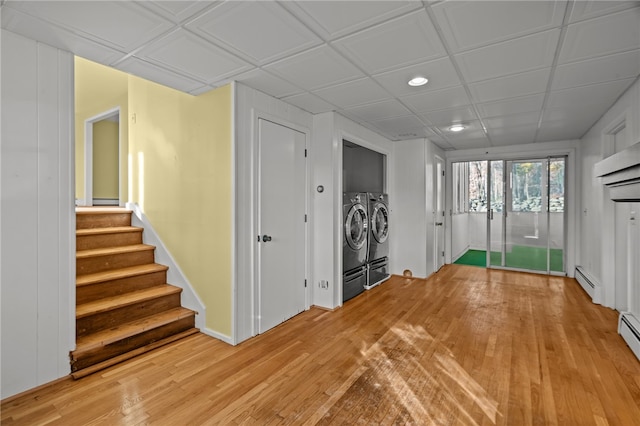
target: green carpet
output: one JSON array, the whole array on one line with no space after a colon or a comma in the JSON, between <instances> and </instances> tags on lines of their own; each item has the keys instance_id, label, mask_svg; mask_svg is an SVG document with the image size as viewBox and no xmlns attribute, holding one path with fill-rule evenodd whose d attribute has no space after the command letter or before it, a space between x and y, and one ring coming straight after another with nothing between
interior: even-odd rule
<instances>
[{"instance_id":1,"label":"green carpet","mask_svg":"<svg viewBox=\"0 0 640 426\"><path fill-rule=\"evenodd\" d=\"M547 257L545 248L513 245L511 252L506 252L505 266L514 268L546 271L546 267ZM461 264L475 266L486 267L486 251L482 250L468 250L465 254L455 261L454 264ZM563 253L562 249L550 249L550 255L551 271L558 272L564 272L563 261ZM491 252L491 265L500 265L501 259L499 252Z\"/></svg>"}]
</instances>

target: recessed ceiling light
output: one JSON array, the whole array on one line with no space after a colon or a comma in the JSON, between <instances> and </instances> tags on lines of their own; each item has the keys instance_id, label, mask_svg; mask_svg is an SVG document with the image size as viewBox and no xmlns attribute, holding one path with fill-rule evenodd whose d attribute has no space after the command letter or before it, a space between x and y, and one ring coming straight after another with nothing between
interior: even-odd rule
<instances>
[{"instance_id":1,"label":"recessed ceiling light","mask_svg":"<svg viewBox=\"0 0 640 426\"><path fill-rule=\"evenodd\" d=\"M449 129L452 132L459 132L465 129L465 126L461 124L457 124L450 126Z\"/></svg>"},{"instance_id":2,"label":"recessed ceiling light","mask_svg":"<svg viewBox=\"0 0 640 426\"><path fill-rule=\"evenodd\" d=\"M424 77L420 76L417 76L409 80L408 84L415 87L425 85L428 81L428 79Z\"/></svg>"}]
</instances>

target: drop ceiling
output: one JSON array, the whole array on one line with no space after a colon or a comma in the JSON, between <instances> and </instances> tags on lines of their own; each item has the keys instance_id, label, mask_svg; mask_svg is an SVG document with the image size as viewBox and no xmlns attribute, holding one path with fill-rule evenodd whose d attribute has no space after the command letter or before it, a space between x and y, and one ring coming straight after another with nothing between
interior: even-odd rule
<instances>
[{"instance_id":1,"label":"drop ceiling","mask_svg":"<svg viewBox=\"0 0 640 426\"><path fill-rule=\"evenodd\" d=\"M194 95L198 95L235 80L315 114L330 111L337 112L394 141L427 137L445 150L511 145L580 138L640 76L640 2L636 1L317 1L29 1L1 1L2 28L109 66ZM408 80L418 74L429 78L427 86L409 87ZM466 125L465 131L454 133L448 129L454 122Z\"/></svg>"}]
</instances>

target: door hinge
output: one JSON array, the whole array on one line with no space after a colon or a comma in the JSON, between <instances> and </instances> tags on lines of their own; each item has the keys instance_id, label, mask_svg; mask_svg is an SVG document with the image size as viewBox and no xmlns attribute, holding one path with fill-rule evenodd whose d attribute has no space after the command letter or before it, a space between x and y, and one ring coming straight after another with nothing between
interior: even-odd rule
<instances>
[{"instance_id":1,"label":"door hinge","mask_svg":"<svg viewBox=\"0 0 640 426\"><path fill-rule=\"evenodd\" d=\"M305 148L304 153L305 159L307 156L307 148L306 150Z\"/></svg>"},{"instance_id":2,"label":"door hinge","mask_svg":"<svg viewBox=\"0 0 640 426\"><path fill-rule=\"evenodd\" d=\"M307 286L307 281L305 278L304 285L305 289Z\"/></svg>"},{"instance_id":3,"label":"door hinge","mask_svg":"<svg viewBox=\"0 0 640 426\"><path fill-rule=\"evenodd\" d=\"M443 250L441 256L444 257L445 256L445 252Z\"/></svg>"},{"instance_id":4,"label":"door hinge","mask_svg":"<svg viewBox=\"0 0 640 426\"><path fill-rule=\"evenodd\" d=\"M445 216L445 212L443 210L442 212L442 216L444 217Z\"/></svg>"},{"instance_id":5,"label":"door hinge","mask_svg":"<svg viewBox=\"0 0 640 426\"><path fill-rule=\"evenodd\" d=\"M307 220L307 214L305 214L304 217L304 221L306 224Z\"/></svg>"},{"instance_id":6,"label":"door hinge","mask_svg":"<svg viewBox=\"0 0 640 426\"><path fill-rule=\"evenodd\" d=\"M444 178L445 174L445 170L442 170L442 175Z\"/></svg>"}]
</instances>

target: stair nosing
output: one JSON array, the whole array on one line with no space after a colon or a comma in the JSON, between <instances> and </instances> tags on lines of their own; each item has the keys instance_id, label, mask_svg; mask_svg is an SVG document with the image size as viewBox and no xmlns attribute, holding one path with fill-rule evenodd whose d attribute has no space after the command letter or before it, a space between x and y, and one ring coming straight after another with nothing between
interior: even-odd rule
<instances>
[{"instance_id":1,"label":"stair nosing","mask_svg":"<svg viewBox=\"0 0 640 426\"><path fill-rule=\"evenodd\" d=\"M100 314L128 306L162 297L171 295L182 292L182 288L168 284L162 284L114 296L103 298L96 301L87 302L76 306L76 320ZM87 306L103 304L105 300L113 301L114 303L104 308L97 310L93 310L85 312L79 312L77 311L87 309ZM161 294L151 294L160 287L164 288L165 293ZM142 296L135 298L131 299L132 296Z\"/></svg>"},{"instance_id":2,"label":"stair nosing","mask_svg":"<svg viewBox=\"0 0 640 426\"><path fill-rule=\"evenodd\" d=\"M111 329L103 330L78 338L76 342L76 348L73 352L74 354L85 352L89 350L110 344L118 341L168 324L174 321L186 318L193 315L195 316L196 312L190 309L181 306L132 321L121 324ZM106 339L101 339L98 341L90 343L83 343L83 337L94 336L102 334L107 335L113 333L113 329L121 327L125 329L121 334L117 334L110 338ZM158 322L151 323L152 327L143 327L141 330L133 324L141 324L154 317L161 317L163 313L168 316L170 312L175 312L175 315Z\"/></svg>"},{"instance_id":3,"label":"stair nosing","mask_svg":"<svg viewBox=\"0 0 640 426\"><path fill-rule=\"evenodd\" d=\"M150 250L154 250L155 246L147 244L133 244L129 245L90 249L76 251L76 259L84 259L94 257L105 256L117 254L123 254L127 253L140 252Z\"/></svg>"},{"instance_id":4,"label":"stair nosing","mask_svg":"<svg viewBox=\"0 0 640 426\"><path fill-rule=\"evenodd\" d=\"M131 226L113 226L111 227L89 228L82 228L76 230L76 236L81 236L104 235L120 233L142 233L145 229L141 227Z\"/></svg>"},{"instance_id":5,"label":"stair nosing","mask_svg":"<svg viewBox=\"0 0 640 426\"><path fill-rule=\"evenodd\" d=\"M158 272L168 271L169 267L168 266L156 263L147 263L149 264L138 265L117 269L81 275L76 277L76 287L80 287L90 285L127 278L145 275Z\"/></svg>"}]
</instances>

